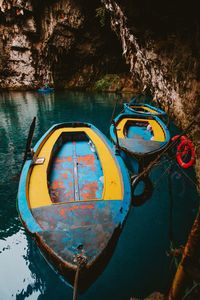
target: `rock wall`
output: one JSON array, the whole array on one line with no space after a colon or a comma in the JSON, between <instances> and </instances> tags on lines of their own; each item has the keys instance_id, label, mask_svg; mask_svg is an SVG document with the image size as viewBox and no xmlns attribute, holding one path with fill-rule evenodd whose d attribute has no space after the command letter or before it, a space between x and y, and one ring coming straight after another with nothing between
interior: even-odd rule
<instances>
[{"instance_id":1,"label":"rock wall","mask_svg":"<svg viewBox=\"0 0 200 300\"><path fill-rule=\"evenodd\" d=\"M115 35L109 27L102 27L97 16L97 10L100 3L99 1L67 0L61 0L57 1L49 0L44 0L40 2L33 0L26 1L20 0L0 0L0 88L21 89L35 88L46 82L59 87L68 87L85 88L89 86L97 79L107 73L127 73L128 69L123 58L121 56L121 47Z\"/></svg>"},{"instance_id":2,"label":"rock wall","mask_svg":"<svg viewBox=\"0 0 200 300\"><path fill-rule=\"evenodd\" d=\"M111 91L120 90L128 83L128 90L150 93L154 98L165 110L169 110L170 114L183 129L195 118L199 121L200 87L200 23L198 13L198 8L194 0L186 4L179 0L172 1L145 0L141 1L121 0L93 0L44 0L40 2L33 0L0 0L0 88L19 89L35 88L46 82L61 88L79 88L84 89L92 86L99 79L97 86ZM193 128L191 135L195 144L197 157L196 167L198 180L200 183L200 132L198 123ZM121 74L126 74L121 77L115 75L103 76L107 74ZM128 76L129 68L132 79ZM109 80L111 86L107 85Z\"/></svg>"},{"instance_id":3,"label":"rock wall","mask_svg":"<svg viewBox=\"0 0 200 300\"><path fill-rule=\"evenodd\" d=\"M185 6L185 4L177 0L170 5L169 1L161 4L157 0L139 2L126 0L117 1L109 0L101 0L111 19L111 26L113 30L119 38L122 46L124 56L132 74L135 83L143 93L150 93L159 104L175 119L177 124L184 129L188 126L191 121L195 119L197 122L192 128L190 135L195 144L196 156L196 170L198 182L200 187L200 103L200 43L199 34L200 22L197 13L198 9L193 1Z\"/></svg>"}]
</instances>

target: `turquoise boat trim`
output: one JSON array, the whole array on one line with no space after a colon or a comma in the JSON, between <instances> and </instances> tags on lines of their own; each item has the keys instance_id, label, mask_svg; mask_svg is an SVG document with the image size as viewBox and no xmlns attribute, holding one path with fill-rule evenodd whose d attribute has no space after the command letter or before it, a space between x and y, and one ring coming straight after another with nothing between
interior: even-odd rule
<instances>
[{"instance_id":1,"label":"turquoise boat trim","mask_svg":"<svg viewBox=\"0 0 200 300\"><path fill-rule=\"evenodd\" d=\"M106 145L110 150L114 159L115 159L116 163L121 171L121 179L123 183L124 194L124 198L120 201L121 205L120 211L116 217L117 223L121 227L125 219L130 208L131 202L131 187L130 178L128 172L124 163L122 159L115 149L114 147L112 150L112 144L96 127L89 123L75 122L71 122L69 123L61 123L53 125L39 140L36 144L33 149L37 156L37 154L42 146L49 137L53 132L55 130L59 128L66 127L71 127L73 130L73 127L88 127L95 131L99 135ZM28 205L26 194L26 187L27 183L26 181L28 177L29 170L31 169L32 160L27 160L22 170L19 187L18 196L18 206L22 221L26 224L27 229L32 233L41 231L43 230L38 224L35 220ZM101 201L95 200L96 203ZM114 204L116 200L112 200ZM108 201L106 199L105 203Z\"/></svg>"},{"instance_id":2,"label":"turquoise boat trim","mask_svg":"<svg viewBox=\"0 0 200 300\"><path fill-rule=\"evenodd\" d=\"M17 207L20 214L20 217L26 229L32 234L37 233L35 232L40 232L43 230L35 220L28 206L28 200L26 194L26 184L28 176L29 170L31 168L32 160L27 160L24 165L20 178L19 186L18 190L17 203Z\"/></svg>"},{"instance_id":3,"label":"turquoise boat trim","mask_svg":"<svg viewBox=\"0 0 200 300\"><path fill-rule=\"evenodd\" d=\"M150 120L154 120L161 126L163 131L165 135L165 141L163 142L158 142L154 141L148 142L153 145L157 143L157 145L154 149L150 150L151 149L151 144L150 147L148 151L148 147L145 152L145 145L144 143L143 148L139 149L139 144L138 147L136 151L129 149L122 145L121 144L121 149L135 155L141 156L145 156L153 155L159 152L167 146L167 145L170 141L170 134L168 129L164 122L158 117L154 115L147 115L143 116L140 114L121 113L114 119L114 123L117 125L121 120L126 118L129 119L135 119ZM115 143L113 144L117 144L115 129L113 123L110 127L110 134L111 140ZM140 134L139 130L138 132L138 136Z\"/></svg>"},{"instance_id":4,"label":"turquoise boat trim","mask_svg":"<svg viewBox=\"0 0 200 300\"><path fill-rule=\"evenodd\" d=\"M73 257L84 254L87 258L86 267L81 270L81 275L84 279L82 283L81 279L78 287L82 290L93 281L109 260L114 249L129 212L131 205L131 184L129 174L124 162L120 155L120 153L112 144L101 131L90 123L74 122L62 123L53 125L39 140L34 147L34 159L45 148L45 144L55 131L61 129L55 136L57 140L51 140L52 145L49 149L53 154L45 168L48 168L47 173L48 189L47 194L51 200L40 206L40 198L35 197L35 203L38 205L33 205L33 195L26 196L27 187L29 183L28 180L33 184L34 170L31 159L26 161L22 170L18 194L18 204L19 214L24 225L30 233L32 233L42 253L49 263L66 279L73 284L75 272L77 269L77 264ZM64 186L64 196L68 197L67 182L70 184L70 171L68 174L68 168L74 165L74 199L67 198L62 201L62 192L59 196L59 188ZM112 158L112 164L118 177L117 182L113 178L101 197L102 189L102 182L100 178L105 176L105 184L109 173L113 171L108 169L109 157ZM91 147L88 153L89 146L94 139L94 147L97 146L95 153ZM77 183L78 177L78 172L80 172L80 184ZM50 192L55 190L54 199ZM93 187L88 190L87 184ZM65 155L61 152L67 149ZM93 136L86 134L93 132ZM102 159L107 155L107 160ZM95 191L96 185L99 190ZM29 208L28 199L31 203ZM101 149L103 143L105 148ZM97 160L100 154L100 161ZM75 130L77 127L82 129ZM112 174L109 175L112 179Z\"/></svg>"},{"instance_id":5,"label":"turquoise boat trim","mask_svg":"<svg viewBox=\"0 0 200 300\"><path fill-rule=\"evenodd\" d=\"M62 123L54 124L53 126L49 128L45 134L41 137L33 148L34 152L38 151L38 150L48 138L52 133L55 130L59 128L66 127L71 127L71 128L79 126L88 127L93 129L95 128L92 124L84 122L85 123L79 122L64 122ZM69 126L73 124L75 125L73 126Z\"/></svg>"},{"instance_id":6,"label":"turquoise boat trim","mask_svg":"<svg viewBox=\"0 0 200 300\"><path fill-rule=\"evenodd\" d=\"M121 227L126 218L130 209L131 201L130 202L132 192L131 189L131 183L129 174L127 169L125 165L123 160L119 154L117 157L117 159L121 169L121 174L123 179L124 185L124 198L121 202L122 206L121 204L122 211L121 209L119 213L117 218L119 223L120 223Z\"/></svg>"},{"instance_id":7,"label":"turquoise boat trim","mask_svg":"<svg viewBox=\"0 0 200 300\"><path fill-rule=\"evenodd\" d=\"M154 115L160 117L165 117L167 116L166 112L156 107L151 106L151 105L144 103L133 103L135 102L131 103L132 102L128 103L124 103L124 112L127 113L139 114L143 116ZM143 106L155 111L155 115L153 112L139 112L136 110L130 107L132 106L130 105L137 106L138 108Z\"/></svg>"}]
</instances>

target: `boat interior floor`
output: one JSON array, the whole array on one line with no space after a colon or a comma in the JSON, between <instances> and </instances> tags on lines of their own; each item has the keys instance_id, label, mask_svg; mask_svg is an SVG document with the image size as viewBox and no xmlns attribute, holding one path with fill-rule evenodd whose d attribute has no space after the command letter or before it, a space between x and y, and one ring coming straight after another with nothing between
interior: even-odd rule
<instances>
[{"instance_id":1,"label":"boat interior floor","mask_svg":"<svg viewBox=\"0 0 200 300\"><path fill-rule=\"evenodd\" d=\"M156 151L162 147L166 144L164 132L161 127L156 121L152 120L134 120L124 119L118 127L120 130L118 135L119 139L119 143L122 148L126 149L131 152L144 154L149 153Z\"/></svg>"},{"instance_id":2,"label":"boat interior floor","mask_svg":"<svg viewBox=\"0 0 200 300\"><path fill-rule=\"evenodd\" d=\"M49 190L51 199L53 203L57 203L73 201L86 200L94 200L102 198L103 188L103 173L100 161L94 145L93 144L86 135L82 136L79 140L79 135L75 136L72 140L65 140L56 152L52 160L51 169L49 175Z\"/></svg>"},{"instance_id":3,"label":"boat interior floor","mask_svg":"<svg viewBox=\"0 0 200 300\"><path fill-rule=\"evenodd\" d=\"M140 137L142 139L150 141L153 136L153 131L147 130L148 123L146 122L138 122L140 123L135 122L128 126L127 125L126 132L126 136L129 138Z\"/></svg>"}]
</instances>

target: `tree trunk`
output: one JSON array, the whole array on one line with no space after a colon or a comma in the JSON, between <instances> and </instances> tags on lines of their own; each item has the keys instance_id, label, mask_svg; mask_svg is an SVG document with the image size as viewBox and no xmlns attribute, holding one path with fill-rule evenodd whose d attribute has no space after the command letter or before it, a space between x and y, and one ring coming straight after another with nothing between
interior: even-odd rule
<instances>
[{"instance_id":1,"label":"tree trunk","mask_svg":"<svg viewBox=\"0 0 200 300\"><path fill-rule=\"evenodd\" d=\"M179 265L172 284L168 297L168 300L181 300L186 290L189 286L192 280L200 281L200 208L198 212L198 213L193 225L183 254L182 259Z\"/></svg>"}]
</instances>

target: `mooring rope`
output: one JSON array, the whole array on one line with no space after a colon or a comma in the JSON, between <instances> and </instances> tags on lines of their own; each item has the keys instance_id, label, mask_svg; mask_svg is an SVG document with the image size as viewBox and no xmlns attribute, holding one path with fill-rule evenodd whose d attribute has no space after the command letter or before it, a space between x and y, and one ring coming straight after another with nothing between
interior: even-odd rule
<instances>
[{"instance_id":1,"label":"mooring rope","mask_svg":"<svg viewBox=\"0 0 200 300\"><path fill-rule=\"evenodd\" d=\"M74 257L74 261L77 265L77 269L75 275L74 285L73 296L73 300L77 300L78 290L78 286L80 270L86 265L87 261L87 257L81 253L82 254L76 254Z\"/></svg>"},{"instance_id":2,"label":"mooring rope","mask_svg":"<svg viewBox=\"0 0 200 300\"><path fill-rule=\"evenodd\" d=\"M174 244L173 227L173 215L174 201L173 194L172 183L171 172L169 172L168 181L169 199L169 246L171 253L174 249ZM178 266L178 262L177 259L175 255L173 255L171 261L170 265L173 264L173 260L177 269ZM172 163L170 166L170 171L172 168Z\"/></svg>"},{"instance_id":3,"label":"mooring rope","mask_svg":"<svg viewBox=\"0 0 200 300\"><path fill-rule=\"evenodd\" d=\"M176 140L170 143L169 144L163 151L159 154L158 155L152 162L150 162L148 166L144 168L144 169L138 176L138 177L142 177L147 175L147 174L151 169L159 160L162 156L163 155L167 153L176 145L177 145L182 136L185 135L194 124L195 122L196 124L196 120L193 120L187 127L178 137Z\"/></svg>"},{"instance_id":4,"label":"mooring rope","mask_svg":"<svg viewBox=\"0 0 200 300\"><path fill-rule=\"evenodd\" d=\"M173 156L172 155L169 159L165 159L157 163L155 163L154 168L155 168L159 167L168 163L169 164L174 163L175 166L178 167L180 172L189 180L191 184L195 186L196 189L197 187L197 182L196 182L184 171L174 159L176 159L176 155ZM165 169L164 170L163 172L158 179L154 182L153 181L154 188L156 188L158 184L162 179L165 174L167 173L171 166L171 165Z\"/></svg>"},{"instance_id":5,"label":"mooring rope","mask_svg":"<svg viewBox=\"0 0 200 300\"><path fill-rule=\"evenodd\" d=\"M176 163L176 164L185 177L196 187L197 187L197 182L195 183L191 177L180 167L178 163Z\"/></svg>"},{"instance_id":6,"label":"mooring rope","mask_svg":"<svg viewBox=\"0 0 200 300\"><path fill-rule=\"evenodd\" d=\"M162 179L165 174L171 169L171 165L164 170L164 171L159 177L157 181L153 182L154 190L156 188L158 184Z\"/></svg>"},{"instance_id":7,"label":"mooring rope","mask_svg":"<svg viewBox=\"0 0 200 300\"><path fill-rule=\"evenodd\" d=\"M78 285L79 274L80 270L80 266L78 263L76 272L75 276L74 285L73 297L73 300L77 300Z\"/></svg>"},{"instance_id":8,"label":"mooring rope","mask_svg":"<svg viewBox=\"0 0 200 300\"><path fill-rule=\"evenodd\" d=\"M193 291L194 290L198 287L200 287L200 283L194 283L190 290L186 292L182 299L183 300L185 300Z\"/></svg>"}]
</instances>

